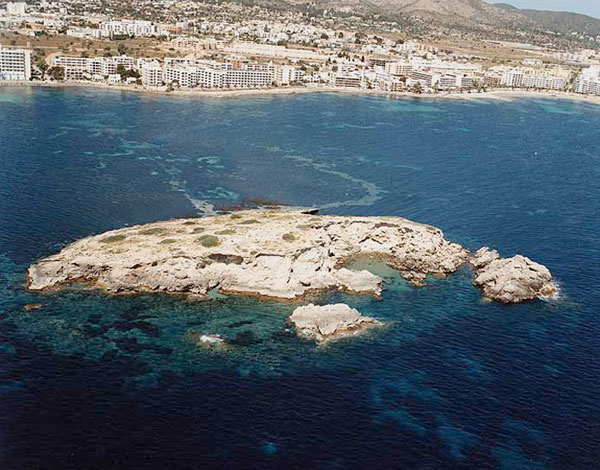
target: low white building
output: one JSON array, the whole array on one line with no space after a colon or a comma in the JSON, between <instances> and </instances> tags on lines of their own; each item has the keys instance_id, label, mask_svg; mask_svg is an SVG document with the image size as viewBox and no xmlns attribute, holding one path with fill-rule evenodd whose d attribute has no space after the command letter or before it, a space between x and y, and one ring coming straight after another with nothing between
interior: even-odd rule
<instances>
[{"instance_id":1,"label":"low white building","mask_svg":"<svg viewBox=\"0 0 600 470\"><path fill-rule=\"evenodd\" d=\"M522 60L523 65L530 66L541 66L543 65L543 61L540 59L527 58Z\"/></svg>"},{"instance_id":2,"label":"low white building","mask_svg":"<svg viewBox=\"0 0 600 470\"><path fill-rule=\"evenodd\" d=\"M108 83L111 84L116 84L121 82L121 75L117 73L118 74L109 74L107 80Z\"/></svg>"},{"instance_id":3,"label":"low white building","mask_svg":"<svg viewBox=\"0 0 600 470\"><path fill-rule=\"evenodd\" d=\"M0 80L31 80L31 51L24 49L12 49L4 48L0 44Z\"/></svg>"},{"instance_id":4,"label":"low white building","mask_svg":"<svg viewBox=\"0 0 600 470\"><path fill-rule=\"evenodd\" d=\"M223 48L223 42L212 38L204 39L193 37L182 36L174 39L171 42L172 47L178 49L201 50L217 50Z\"/></svg>"},{"instance_id":5,"label":"low white building","mask_svg":"<svg viewBox=\"0 0 600 470\"><path fill-rule=\"evenodd\" d=\"M119 20L117 21L108 21L100 23L100 28L102 37L111 38L115 36L125 36L146 37L159 36L159 29L158 25L150 21L132 20Z\"/></svg>"},{"instance_id":6,"label":"low white building","mask_svg":"<svg viewBox=\"0 0 600 470\"><path fill-rule=\"evenodd\" d=\"M66 31L66 35L72 37L83 39L101 39L101 30L97 28L86 28L72 27Z\"/></svg>"}]
</instances>

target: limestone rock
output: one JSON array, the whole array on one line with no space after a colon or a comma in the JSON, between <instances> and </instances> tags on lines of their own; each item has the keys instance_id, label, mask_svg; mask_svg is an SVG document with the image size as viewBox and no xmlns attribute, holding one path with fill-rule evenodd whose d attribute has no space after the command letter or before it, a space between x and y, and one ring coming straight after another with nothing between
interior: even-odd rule
<instances>
[{"instance_id":1,"label":"limestone rock","mask_svg":"<svg viewBox=\"0 0 600 470\"><path fill-rule=\"evenodd\" d=\"M216 334L207 334L195 332L189 332L185 335L185 339L199 347L216 348L226 347L228 345L225 341L220 335Z\"/></svg>"},{"instance_id":2,"label":"limestone rock","mask_svg":"<svg viewBox=\"0 0 600 470\"><path fill-rule=\"evenodd\" d=\"M42 306L42 304L40 303L35 303L31 304L28 304L24 306L24 310L27 311L31 311L40 309Z\"/></svg>"},{"instance_id":3,"label":"limestone rock","mask_svg":"<svg viewBox=\"0 0 600 470\"><path fill-rule=\"evenodd\" d=\"M517 303L545 297L550 297L556 293L556 287L553 283L550 271L544 266L534 262L528 258L518 255L511 258L505 259L496 258L476 270L475 286L480 287L484 296L489 299L504 303Z\"/></svg>"},{"instance_id":4,"label":"limestone rock","mask_svg":"<svg viewBox=\"0 0 600 470\"><path fill-rule=\"evenodd\" d=\"M201 335L199 338L199 343L205 344L208 345L216 346L224 344L224 340L218 335Z\"/></svg>"},{"instance_id":5,"label":"limestone rock","mask_svg":"<svg viewBox=\"0 0 600 470\"><path fill-rule=\"evenodd\" d=\"M337 289L355 293L381 295L382 279L367 271L352 271L344 267L345 260L362 255L379 255L396 268L408 279L423 283L427 275L445 275L453 272L468 259L468 252L458 245L446 241L439 229L397 217L362 217L318 216L303 210L261 209L203 218L175 220L125 228L77 241L56 254L31 266L28 272L29 289L35 291L62 287L70 283L84 283L115 293L159 292L204 295L215 287L222 292L239 293L292 300L314 290Z\"/></svg>"},{"instance_id":6,"label":"limestone rock","mask_svg":"<svg viewBox=\"0 0 600 470\"><path fill-rule=\"evenodd\" d=\"M332 339L355 334L359 331L379 323L375 320L366 316L362 316L357 310L352 308L345 304L335 304L323 306L316 306L312 303L307 306L299 307L294 311L290 317L290 321L295 325L299 335L321 342Z\"/></svg>"},{"instance_id":7,"label":"limestone rock","mask_svg":"<svg viewBox=\"0 0 600 470\"><path fill-rule=\"evenodd\" d=\"M398 217L364 217L320 216L304 209L260 209L194 219L179 219L120 229L80 240L31 266L28 271L28 288L33 291L58 289L72 283L82 283L114 293L158 292L196 296L205 296L215 289L222 293L238 293L283 299L296 299L317 290L337 289L352 293L382 296L382 279L367 271L352 271L345 267L346 261L363 256L378 257L395 269L415 287L425 284L428 276L444 277L453 273L464 263L470 262L477 274L476 284L481 287L486 297L503 302L516 302L529 299L552 292L551 276L547 269L530 261L526 264L518 259L502 264L496 251L485 248L472 255L460 245L447 241L440 229Z\"/></svg>"},{"instance_id":8,"label":"limestone rock","mask_svg":"<svg viewBox=\"0 0 600 470\"><path fill-rule=\"evenodd\" d=\"M476 269L481 269L486 266L493 261L500 258L498 251L491 249L487 247L483 247L472 255L469 261L472 266Z\"/></svg>"}]
</instances>

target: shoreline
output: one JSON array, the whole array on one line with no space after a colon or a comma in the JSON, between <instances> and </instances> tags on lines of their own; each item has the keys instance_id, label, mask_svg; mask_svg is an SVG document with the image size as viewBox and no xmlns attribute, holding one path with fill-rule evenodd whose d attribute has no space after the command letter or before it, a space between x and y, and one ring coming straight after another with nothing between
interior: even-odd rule
<instances>
[{"instance_id":1,"label":"shoreline","mask_svg":"<svg viewBox=\"0 0 600 470\"><path fill-rule=\"evenodd\" d=\"M452 92L432 94L418 94L410 92L389 92L378 90L371 90L344 88L339 88L328 86L318 86L275 88L228 90L178 90L170 92L163 88L148 88L137 85L112 85L100 83L66 82L11 81L0 81L0 88L21 87L72 88L88 88L105 90L130 92L150 95L189 98L231 98L261 96L294 95L320 93L333 93L347 95L378 96L393 98L424 99L435 99L476 100L487 99L510 102L516 99L536 98L549 99L561 99L591 104L600 105L600 96L578 94L573 92L538 90L498 89L482 92Z\"/></svg>"}]
</instances>

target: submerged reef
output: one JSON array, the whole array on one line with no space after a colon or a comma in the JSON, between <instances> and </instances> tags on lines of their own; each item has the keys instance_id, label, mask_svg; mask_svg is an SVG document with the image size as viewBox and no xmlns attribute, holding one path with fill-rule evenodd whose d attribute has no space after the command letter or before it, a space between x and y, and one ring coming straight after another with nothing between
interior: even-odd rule
<instances>
[{"instance_id":1,"label":"submerged reef","mask_svg":"<svg viewBox=\"0 0 600 470\"><path fill-rule=\"evenodd\" d=\"M179 219L120 229L80 240L31 266L28 271L28 288L33 291L57 289L72 283L81 283L116 293L160 292L208 297L212 291L260 296L281 299L298 299L310 292L322 290L342 290L352 293L382 296L382 279L368 271L353 271L345 267L348 260L360 256L376 256L384 260L412 285L424 286L427 276L444 277L453 273L463 264L470 262L476 273L475 285L481 288L485 298L505 303L514 303L550 295L555 291L550 272L544 267L520 256L502 261L496 251L485 249L473 254L458 244L446 240L440 229L398 217L355 217L318 215L312 210L274 208L250 210L201 218Z\"/></svg>"}]
</instances>

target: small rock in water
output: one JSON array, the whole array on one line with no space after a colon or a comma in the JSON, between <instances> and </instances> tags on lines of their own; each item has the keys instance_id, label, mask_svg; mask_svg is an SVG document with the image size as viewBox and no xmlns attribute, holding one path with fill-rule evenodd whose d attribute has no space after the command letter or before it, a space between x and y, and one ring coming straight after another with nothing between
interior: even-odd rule
<instances>
[{"instance_id":1,"label":"small rock in water","mask_svg":"<svg viewBox=\"0 0 600 470\"><path fill-rule=\"evenodd\" d=\"M310 303L309 305L295 309L290 317L290 321L295 325L299 334L306 337L320 342L345 336L352 335L361 330L380 323L372 318L360 314L357 310L352 308L345 304L338 304L322 306L316 306Z\"/></svg>"},{"instance_id":2,"label":"small rock in water","mask_svg":"<svg viewBox=\"0 0 600 470\"><path fill-rule=\"evenodd\" d=\"M205 334L194 332L188 332L185 337L189 341L193 343L198 346L212 347L216 347L223 346L226 344L224 339L219 335L217 334L212 335L210 334Z\"/></svg>"},{"instance_id":3,"label":"small rock in water","mask_svg":"<svg viewBox=\"0 0 600 470\"><path fill-rule=\"evenodd\" d=\"M201 335L199 339L199 342L207 345L219 345L224 344L224 340L218 335Z\"/></svg>"},{"instance_id":4,"label":"small rock in water","mask_svg":"<svg viewBox=\"0 0 600 470\"><path fill-rule=\"evenodd\" d=\"M27 311L37 310L41 308L43 304L39 303L31 303L33 304L29 304L25 305L24 309Z\"/></svg>"}]
</instances>

